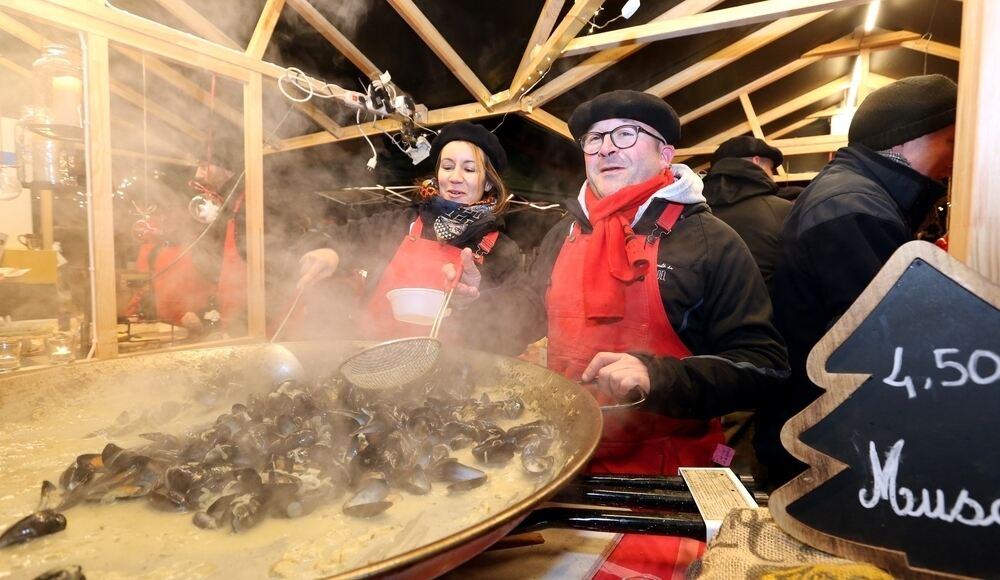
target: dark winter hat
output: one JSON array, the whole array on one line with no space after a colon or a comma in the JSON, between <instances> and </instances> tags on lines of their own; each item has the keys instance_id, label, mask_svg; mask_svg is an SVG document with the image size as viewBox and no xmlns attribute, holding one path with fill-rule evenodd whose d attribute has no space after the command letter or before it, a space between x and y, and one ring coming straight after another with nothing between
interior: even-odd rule
<instances>
[{"instance_id":1,"label":"dark winter hat","mask_svg":"<svg viewBox=\"0 0 1000 580\"><path fill-rule=\"evenodd\" d=\"M436 162L444 146L451 141L467 141L481 148L492 163L497 172L502 172L507 164L507 156L497 137L482 126L466 122L454 122L441 129L437 136L433 141L429 156L432 161Z\"/></svg>"},{"instance_id":2,"label":"dark winter hat","mask_svg":"<svg viewBox=\"0 0 1000 580\"><path fill-rule=\"evenodd\" d=\"M956 118L957 86L951 79L939 74L903 78L873 92L864 100L855 113L848 132L848 143L858 143L876 151L885 150L954 124Z\"/></svg>"},{"instance_id":3,"label":"dark winter hat","mask_svg":"<svg viewBox=\"0 0 1000 580\"><path fill-rule=\"evenodd\" d=\"M750 136L738 136L725 141L717 148L712 157L712 165L725 158L741 158L758 156L771 159L776 167L783 163L783 153L778 149L769 145L763 140Z\"/></svg>"},{"instance_id":4,"label":"dark winter hat","mask_svg":"<svg viewBox=\"0 0 1000 580\"><path fill-rule=\"evenodd\" d=\"M568 125L573 136L577 141L595 123L603 120L617 118L640 121L656 129L669 145L679 142L681 134L680 121L674 109L661 98L643 92L628 90L615 90L598 96L578 106L571 115Z\"/></svg>"}]
</instances>

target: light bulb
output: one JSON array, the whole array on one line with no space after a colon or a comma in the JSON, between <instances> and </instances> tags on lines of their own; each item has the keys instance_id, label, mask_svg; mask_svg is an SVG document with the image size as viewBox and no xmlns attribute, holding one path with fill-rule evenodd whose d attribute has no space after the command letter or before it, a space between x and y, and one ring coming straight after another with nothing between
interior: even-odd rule
<instances>
[{"instance_id":1,"label":"light bulb","mask_svg":"<svg viewBox=\"0 0 1000 580\"><path fill-rule=\"evenodd\" d=\"M15 199L21 194L23 187L21 183L17 178L16 174L13 168L3 167L0 170L0 201L9 201Z\"/></svg>"}]
</instances>

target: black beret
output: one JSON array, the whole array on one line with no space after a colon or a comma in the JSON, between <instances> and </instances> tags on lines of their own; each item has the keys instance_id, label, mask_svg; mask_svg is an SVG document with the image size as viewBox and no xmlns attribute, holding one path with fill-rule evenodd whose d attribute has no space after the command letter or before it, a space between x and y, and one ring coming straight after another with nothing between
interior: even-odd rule
<instances>
[{"instance_id":1,"label":"black beret","mask_svg":"<svg viewBox=\"0 0 1000 580\"><path fill-rule=\"evenodd\" d=\"M482 126L463 121L449 124L440 130L431 147L429 158L436 163L444 146L451 141L467 141L479 147L488 157L498 173L503 171L507 163L507 156L497 137Z\"/></svg>"},{"instance_id":2,"label":"black beret","mask_svg":"<svg viewBox=\"0 0 1000 580\"><path fill-rule=\"evenodd\" d=\"M886 150L954 124L956 118L957 86L951 79L939 74L903 78L869 94L855 112L848 133L848 143L858 143L877 151Z\"/></svg>"},{"instance_id":3,"label":"black beret","mask_svg":"<svg viewBox=\"0 0 1000 580\"><path fill-rule=\"evenodd\" d=\"M578 140L586 133L593 124L608 119L630 119L642 122L652 127L661 134L668 144L678 143L681 135L680 120L674 109L661 98L643 92L628 90L617 90L602 94L578 106L571 115L568 124L573 137Z\"/></svg>"},{"instance_id":4,"label":"black beret","mask_svg":"<svg viewBox=\"0 0 1000 580\"><path fill-rule=\"evenodd\" d=\"M712 165L724 158L741 158L758 156L771 159L776 167L783 163L783 153L778 149L769 145L763 140L750 136L738 136L725 141L717 148L712 157Z\"/></svg>"}]
</instances>

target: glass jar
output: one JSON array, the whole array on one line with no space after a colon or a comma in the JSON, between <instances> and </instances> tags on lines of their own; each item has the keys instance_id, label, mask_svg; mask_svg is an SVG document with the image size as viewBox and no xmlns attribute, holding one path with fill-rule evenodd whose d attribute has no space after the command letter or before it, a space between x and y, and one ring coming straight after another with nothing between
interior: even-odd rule
<instances>
[{"instance_id":1,"label":"glass jar","mask_svg":"<svg viewBox=\"0 0 1000 580\"><path fill-rule=\"evenodd\" d=\"M70 144L42 134L54 126L48 108L35 105L22 106L22 116L15 126L15 145L18 162L18 180L26 186L30 184L45 185L60 185L69 186L76 185L74 150Z\"/></svg>"},{"instance_id":2,"label":"glass jar","mask_svg":"<svg viewBox=\"0 0 1000 580\"><path fill-rule=\"evenodd\" d=\"M62 364L71 362L76 359L75 336L69 332L57 332L46 339L46 344L48 356L50 364Z\"/></svg>"},{"instance_id":3,"label":"glass jar","mask_svg":"<svg viewBox=\"0 0 1000 580\"><path fill-rule=\"evenodd\" d=\"M83 89L80 62L80 55L78 50L62 44L45 44L42 56L33 63L36 92L34 102L49 110L52 124L70 127L82 127L82 93Z\"/></svg>"},{"instance_id":4,"label":"glass jar","mask_svg":"<svg viewBox=\"0 0 1000 580\"><path fill-rule=\"evenodd\" d=\"M18 369L21 365L21 357L22 341L17 338L10 338L0 337L0 373Z\"/></svg>"}]
</instances>

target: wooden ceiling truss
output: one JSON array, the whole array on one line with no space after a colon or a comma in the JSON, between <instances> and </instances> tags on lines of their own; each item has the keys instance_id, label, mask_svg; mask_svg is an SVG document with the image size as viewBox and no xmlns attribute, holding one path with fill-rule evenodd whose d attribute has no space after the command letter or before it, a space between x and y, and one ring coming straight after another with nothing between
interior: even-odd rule
<instances>
[{"instance_id":1,"label":"wooden ceiling truss","mask_svg":"<svg viewBox=\"0 0 1000 580\"><path fill-rule=\"evenodd\" d=\"M390 4L473 96L475 102L421 113L417 120L427 126L514 113L564 138L571 138L565 122L543 110L542 106L655 41L764 22L768 24L645 90L664 98L837 9L862 4L868 0L764 0L732 8L713 10L722 0L684 0L647 23L618 30L578 37L579 32L602 5L604 0L578 0L559 21L566 0L545 0L509 89L493 94L411 0L388 0ZM179 46L218 58L238 68L260 73L272 83L284 73L284 68L261 60L285 6L295 11L368 78L375 79L383 72L307 0L267 0L247 47L245 49L184 0L154 0L192 33ZM701 150L735 134L758 133L776 111L789 111L789 105L810 101L813 91L790 99L785 105L755 117L750 101L752 93L825 58L858 54L867 66L870 51L901 47L957 61L960 50L908 30L886 31L877 29L868 35L861 32L808 50L798 58L681 116L682 123L688 123L739 100L749 120L681 151ZM197 60L184 59L182 51L139 52L148 45L134 37L162 39L177 34L172 29L126 13L114 12L102 6L91 6L86 15L69 0L41 0L79 26L82 17L94 31L129 28L133 41L114 35L113 50L134 61L199 103L209 104L210 94L163 59L198 64ZM263 146L267 154L321 145L400 129L400 121L388 119L342 127L310 101L293 105L321 128L322 132L273 140ZM150 114L185 134L203 140L205 131L154 103L145 102ZM0 24L8 32L36 47L45 40L20 22L0 12ZM569 70L541 84L553 61L561 56L594 53ZM217 101L214 106L221 119L241 125L244 113ZM139 93L113 81L114 95L138 105ZM23 8L31 0L0 0L0 4L41 17L43 10ZM27 71L12 61L0 58L0 66L22 76ZM783 128L778 137L808 124L803 118Z\"/></svg>"},{"instance_id":2,"label":"wooden ceiling truss","mask_svg":"<svg viewBox=\"0 0 1000 580\"><path fill-rule=\"evenodd\" d=\"M287 69L263 59L275 26L287 4L371 79L381 71L306 0L267 0L247 47L240 46L184 0L155 0L189 31L182 31L110 7L102 0L0 0L0 27L31 46L39 47L45 40L19 20L26 18L81 33L86 43L88 140L98 146L87 148L88 187L93 193L90 208L93 226L96 356L104 358L117 356L111 130L111 94L134 100L128 88L112 81L108 61L114 45L125 58L140 57L150 71L198 101L205 102L204 89L184 80L170 63L180 63L243 83L243 107L219 115L244 127L245 193L249 340L264 340L263 192L264 124L262 112L263 90L287 74ZM697 64L650 87L647 92L665 97L834 9L862 4L865 0L765 0L730 9L711 11L719 3L712 0L684 0L650 23L617 31L576 38L604 0L576 0L557 23L564 1L546 0L509 88L492 95L440 33L430 26L411 0L389 0L393 6L474 97L471 103L420 112L416 120L427 126L513 113L567 138L566 123L542 109L546 103L657 40L768 21L772 22ZM1000 3L983 0L965 0L962 36L964 45L959 93L955 180L952 199L952 251L995 281L999 279L995 249L1000 206L989 192L997 190L994 156L1000 136L990 126L989 104L1000 98L1000 83L985 62L985 55L997 53ZM893 46L957 60L959 49L904 30L884 31L851 39L845 46L813 50L714 101L684 114L687 122L738 99L749 120L677 153L689 156L711 152L721 139L743 133L763 134L789 155L831 151L843 144L843 135L786 138L808 118L791 119L780 129L766 136L765 126L848 88L847 76L815 88L767 110L757 110L753 92L832 54L863 54ZM400 121L392 118L342 128L313 105L299 108L325 131L267 143L272 153L360 137L374 132L399 130ZM595 53L546 84L540 83L558 57L587 53ZM149 108L150 114L197 138L198 128ZM0 57L0 67L24 78L30 71L8 58ZM873 87L892 80L869 72L865 85Z\"/></svg>"}]
</instances>

